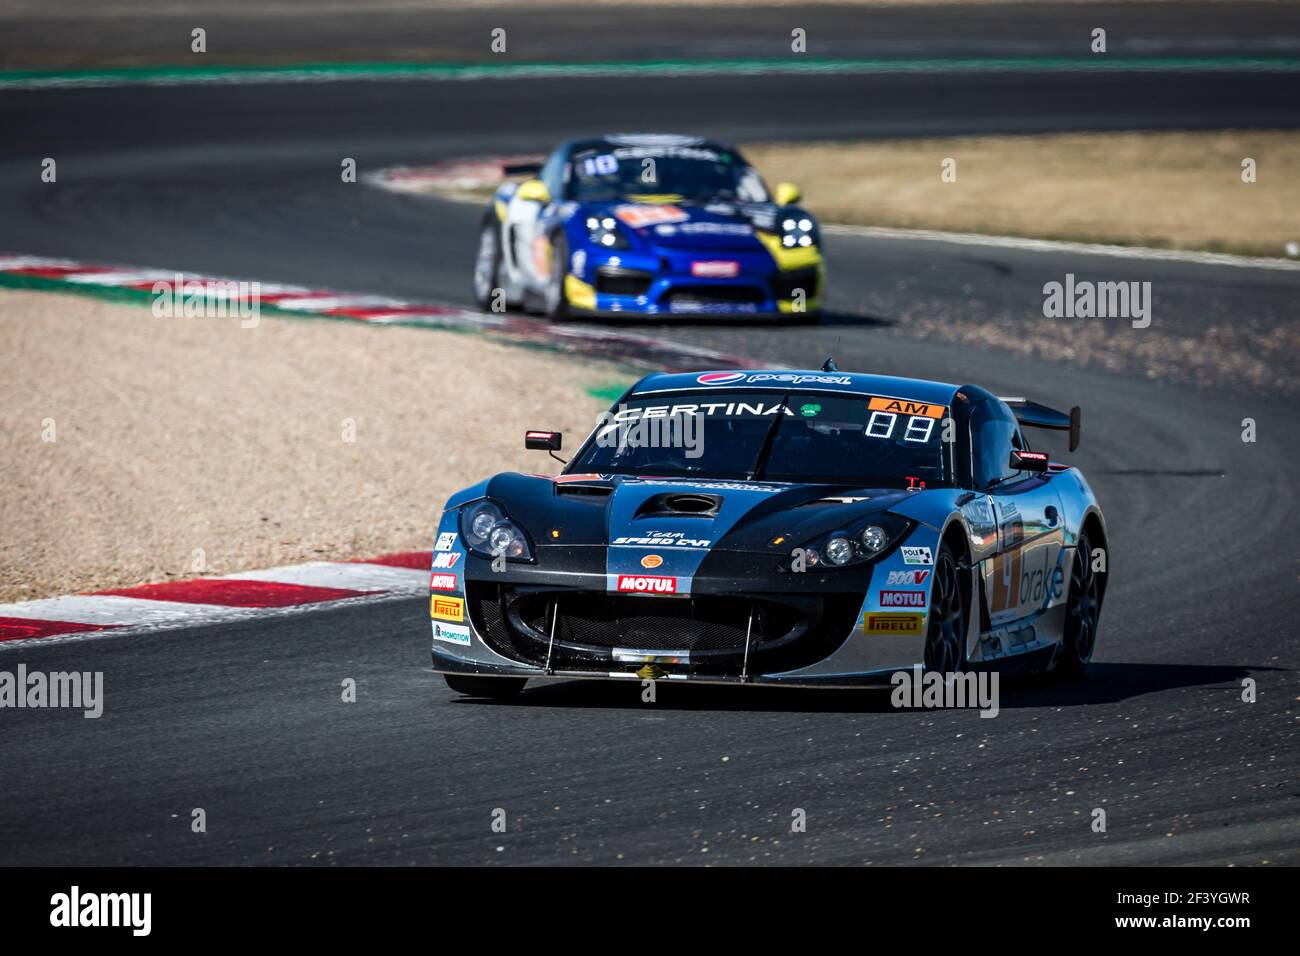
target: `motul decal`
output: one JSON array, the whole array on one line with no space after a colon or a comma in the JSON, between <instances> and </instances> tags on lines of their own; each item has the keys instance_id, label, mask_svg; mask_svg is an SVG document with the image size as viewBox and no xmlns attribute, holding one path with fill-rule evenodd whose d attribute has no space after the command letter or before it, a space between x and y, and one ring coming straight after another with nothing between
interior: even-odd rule
<instances>
[{"instance_id":1,"label":"motul decal","mask_svg":"<svg viewBox=\"0 0 1300 956\"><path fill-rule=\"evenodd\" d=\"M677 577L663 576L628 575L618 575L617 590L621 592L649 593L660 594L677 594Z\"/></svg>"},{"instance_id":2,"label":"motul decal","mask_svg":"<svg viewBox=\"0 0 1300 956\"><path fill-rule=\"evenodd\" d=\"M457 590L457 576L453 574L434 572L431 577L430 590L453 591Z\"/></svg>"},{"instance_id":3,"label":"motul decal","mask_svg":"<svg viewBox=\"0 0 1300 956\"><path fill-rule=\"evenodd\" d=\"M926 592L922 590L882 590L879 595L881 607L900 608L924 608L927 604Z\"/></svg>"}]
</instances>

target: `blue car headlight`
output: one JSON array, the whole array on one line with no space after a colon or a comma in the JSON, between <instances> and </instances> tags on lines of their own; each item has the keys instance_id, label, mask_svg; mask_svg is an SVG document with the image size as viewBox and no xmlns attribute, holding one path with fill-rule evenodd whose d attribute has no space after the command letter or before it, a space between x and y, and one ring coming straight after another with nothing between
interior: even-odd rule
<instances>
[{"instance_id":1,"label":"blue car headlight","mask_svg":"<svg viewBox=\"0 0 1300 956\"><path fill-rule=\"evenodd\" d=\"M879 558L904 538L914 525L910 520L888 513L880 513L847 525L843 528L813 538L781 562L777 571L792 571L801 559L805 571L821 571L861 565Z\"/></svg>"},{"instance_id":2,"label":"blue car headlight","mask_svg":"<svg viewBox=\"0 0 1300 956\"><path fill-rule=\"evenodd\" d=\"M585 222L589 241L597 247L607 249L620 249L627 248L628 243L626 238L619 229L617 222L612 216L590 215Z\"/></svg>"},{"instance_id":3,"label":"blue car headlight","mask_svg":"<svg viewBox=\"0 0 1300 956\"><path fill-rule=\"evenodd\" d=\"M819 241L819 234L816 222L804 212L796 210L789 210L780 221L782 246L786 248L794 248L815 246Z\"/></svg>"},{"instance_id":4,"label":"blue car headlight","mask_svg":"<svg viewBox=\"0 0 1300 956\"><path fill-rule=\"evenodd\" d=\"M508 560L519 561L533 561L532 543L526 531L506 515L502 507L491 499L482 499L461 508L459 515L460 536L470 551L482 557L493 558L502 555Z\"/></svg>"}]
</instances>

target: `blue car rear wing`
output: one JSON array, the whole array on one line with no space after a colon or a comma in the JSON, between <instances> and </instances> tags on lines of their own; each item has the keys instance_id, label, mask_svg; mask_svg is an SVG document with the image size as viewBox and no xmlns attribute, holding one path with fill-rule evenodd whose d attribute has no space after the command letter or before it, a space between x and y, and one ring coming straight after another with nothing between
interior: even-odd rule
<instances>
[{"instance_id":1,"label":"blue car rear wing","mask_svg":"<svg viewBox=\"0 0 1300 956\"><path fill-rule=\"evenodd\" d=\"M1002 397L1001 400L1008 405L1022 426L1068 431L1069 435L1069 452L1076 451L1080 441L1081 410L1079 406L1073 406L1067 414L1022 397Z\"/></svg>"}]
</instances>

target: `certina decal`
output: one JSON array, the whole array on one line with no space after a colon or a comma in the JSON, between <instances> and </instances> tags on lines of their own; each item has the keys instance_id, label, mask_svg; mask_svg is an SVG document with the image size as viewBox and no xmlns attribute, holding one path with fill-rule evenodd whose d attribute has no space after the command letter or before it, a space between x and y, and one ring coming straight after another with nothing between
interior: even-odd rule
<instances>
[{"instance_id":1,"label":"certina decal","mask_svg":"<svg viewBox=\"0 0 1300 956\"><path fill-rule=\"evenodd\" d=\"M899 549L905 563L909 565L933 565L933 560L931 548L927 547L914 547L904 546Z\"/></svg>"},{"instance_id":2,"label":"certina decal","mask_svg":"<svg viewBox=\"0 0 1300 956\"><path fill-rule=\"evenodd\" d=\"M430 613L432 618L459 622L464 620L464 603L460 598L446 597L436 595L431 598Z\"/></svg>"},{"instance_id":3,"label":"certina decal","mask_svg":"<svg viewBox=\"0 0 1300 956\"><path fill-rule=\"evenodd\" d=\"M731 417L752 416L794 415L790 409L780 403L767 403L757 400L753 402L707 402L670 405L623 408L607 417L611 426L623 422L632 422L643 419L677 418L700 415L708 416L719 415Z\"/></svg>"},{"instance_id":4,"label":"certina decal","mask_svg":"<svg viewBox=\"0 0 1300 956\"><path fill-rule=\"evenodd\" d=\"M894 607L925 608L927 599L925 590L881 590L879 597L879 602L882 607Z\"/></svg>"},{"instance_id":5,"label":"certina decal","mask_svg":"<svg viewBox=\"0 0 1300 956\"><path fill-rule=\"evenodd\" d=\"M886 635L919 636L922 632L923 615L919 614L885 613L869 613L864 616L863 627L864 633L868 635Z\"/></svg>"},{"instance_id":6,"label":"certina decal","mask_svg":"<svg viewBox=\"0 0 1300 956\"><path fill-rule=\"evenodd\" d=\"M431 577L430 586L430 590L449 591L453 591L457 590L457 575L448 573L440 573L434 572Z\"/></svg>"},{"instance_id":7,"label":"certina decal","mask_svg":"<svg viewBox=\"0 0 1300 956\"><path fill-rule=\"evenodd\" d=\"M459 559L461 553L455 552L449 552L434 555L431 567L437 569L445 569L454 567Z\"/></svg>"},{"instance_id":8,"label":"certina decal","mask_svg":"<svg viewBox=\"0 0 1300 956\"><path fill-rule=\"evenodd\" d=\"M643 568L651 570L656 568L662 565L663 559L660 555L654 554L649 554L642 557L640 563Z\"/></svg>"},{"instance_id":9,"label":"certina decal","mask_svg":"<svg viewBox=\"0 0 1300 956\"><path fill-rule=\"evenodd\" d=\"M644 537L618 537L611 542L611 546L631 546L661 548L681 547L686 548L708 548L711 544L711 539L696 539L686 538L682 532L650 532Z\"/></svg>"},{"instance_id":10,"label":"certina decal","mask_svg":"<svg viewBox=\"0 0 1300 956\"><path fill-rule=\"evenodd\" d=\"M931 574L930 570L893 570L888 573L886 585L923 585Z\"/></svg>"},{"instance_id":11,"label":"certina decal","mask_svg":"<svg viewBox=\"0 0 1300 956\"><path fill-rule=\"evenodd\" d=\"M853 380L850 376L785 373L721 373L715 372L698 375L696 380L698 384L711 385L738 384L738 383L753 384L770 383L796 385L812 384L835 385L851 385Z\"/></svg>"},{"instance_id":12,"label":"certina decal","mask_svg":"<svg viewBox=\"0 0 1300 956\"><path fill-rule=\"evenodd\" d=\"M617 590L621 592L653 593L670 594L677 593L677 577L633 575L619 575L617 583Z\"/></svg>"},{"instance_id":13,"label":"certina decal","mask_svg":"<svg viewBox=\"0 0 1300 956\"><path fill-rule=\"evenodd\" d=\"M450 551L455 545L458 535L454 532L443 532L438 535L435 546L435 551L442 552Z\"/></svg>"},{"instance_id":14,"label":"certina decal","mask_svg":"<svg viewBox=\"0 0 1300 956\"><path fill-rule=\"evenodd\" d=\"M470 646L471 642L470 631L468 627L437 622L433 622L433 639L463 646Z\"/></svg>"}]
</instances>

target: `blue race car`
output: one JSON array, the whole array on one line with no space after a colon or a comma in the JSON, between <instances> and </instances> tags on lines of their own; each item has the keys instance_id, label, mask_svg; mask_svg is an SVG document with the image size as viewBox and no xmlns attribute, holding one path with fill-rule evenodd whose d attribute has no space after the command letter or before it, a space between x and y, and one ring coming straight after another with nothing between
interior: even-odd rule
<instances>
[{"instance_id":1,"label":"blue race car","mask_svg":"<svg viewBox=\"0 0 1300 956\"><path fill-rule=\"evenodd\" d=\"M1000 399L979 387L840 372L831 367L818 371L731 371L651 375L638 382L606 413L559 476L501 473L450 496L438 526L431 582L432 662L455 692L508 697L534 677L631 678L799 686L852 686L877 683L916 665L941 673L1030 668L1082 676L1093 651L1107 580L1107 534L1101 510L1081 472L1029 447L1027 428L1068 430L1071 452L1078 443L1079 412L1062 413L1024 399ZM525 435L528 447L559 451L560 434L538 430Z\"/></svg>"},{"instance_id":2,"label":"blue race car","mask_svg":"<svg viewBox=\"0 0 1300 956\"><path fill-rule=\"evenodd\" d=\"M825 272L817 223L798 203L799 189L783 182L771 194L757 171L734 149L694 137L671 135L613 135L567 142L555 149L544 163L509 166L505 172L530 178L505 181L494 194L480 228L473 283L475 301L485 312L519 307L557 320L572 316L764 316L816 321L822 307Z\"/></svg>"}]
</instances>

